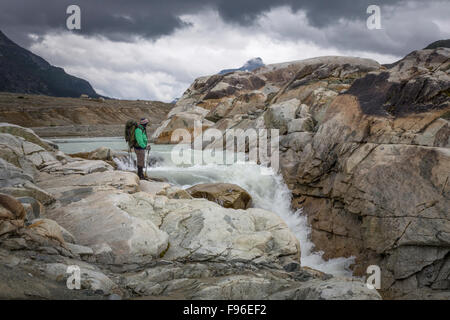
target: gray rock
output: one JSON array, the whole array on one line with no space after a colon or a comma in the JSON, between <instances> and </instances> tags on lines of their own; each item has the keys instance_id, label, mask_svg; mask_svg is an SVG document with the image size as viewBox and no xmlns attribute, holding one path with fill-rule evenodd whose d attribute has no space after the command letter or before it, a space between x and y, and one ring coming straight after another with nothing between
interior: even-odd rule
<instances>
[{"instance_id":1,"label":"gray rock","mask_svg":"<svg viewBox=\"0 0 450 320\"><path fill-rule=\"evenodd\" d=\"M279 270L252 270L248 267L241 268L236 265L226 264L222 266L206 262L204 263L190 263L176 265L172 264L150 268L137 274L125 275L123 280L125 288L141 296L150 296L154 298L172 298L208 300L212 299L225 300L263 300L267 299L286 300L349 299L364 299L379 300L381 296L374 290L369 290L362 281L342 278L322 278L306 270L301 270L296 273L289 273ZM296 280L301 273L303 275L302 280Z\"/></svg>"},{"instance_id":2,"label":"gray rock","mask_svg":"<svg viewBox=\"0 0 450 320\"><path fill-rule=\"evenodd\" d=\"M48 210L46 215L55 220L62 226L75 236L79 244L91 247L105 243L111 247L117 263L131 263L135 261L150 261L159 256L168 246L168 234L158 229L150 220L134 217L131 212L127 212L127 203L137 205L135 198L131 194L112 191L99 191L88 196L81 201L68 204L63 206ZM141 212L146 210L146 206L139 206Z\"/></svg>"},{"instance_id":3,"label":"gray rock","mask_svg":"<svg viewBox=\"0 0 450 320\"><path fill-rule=\"evenodd\" d=\"M225 209L217 204L203 199L184 200L173 200L161 196L152 198L141 193L133 195L137 199L141 199L149 204L149 209L139 215L141 217L145 215L169 235L170 248L164 255L165 259L208 261L251 261L258 258L263 257L268 261L275 261L281 256L289 256L298 260L300 249L298 241L285 224L276 214L265 210L252 208L245 210ZM141 211L132 206L126 211L135 215Z\"/></svg>"}]
</instances>

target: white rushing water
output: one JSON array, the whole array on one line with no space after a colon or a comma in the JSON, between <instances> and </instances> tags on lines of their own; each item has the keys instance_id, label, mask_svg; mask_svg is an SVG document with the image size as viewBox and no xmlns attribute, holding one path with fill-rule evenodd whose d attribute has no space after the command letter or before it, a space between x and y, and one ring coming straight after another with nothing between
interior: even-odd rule
<instances>
[{"instance_id":1,"label":"white rushing water","mask_svg":"<svg viewBox=\"0 0 450 320\"><path fill-rule=\"evenodd\" d=\"M180 166L173 163L171 155L172 146L157 145L152 147L151 158L156 159L156 165L147 169L148 175L152 177L166 178L170 183L186 188L196 184L222 182L235 184L247 190L253 199L253 207L265 209L276 213L283 219L300 242L301 248L301 265L306 266L335 275L351 276L350 265L354 263L354 258L338 258L325 261L322 257L323 252L313 252L314 245L310 239L311 228L308 224L306 216L299 210L295 211L291 209L291 193L281 175L274 173L271 169L247 162L242 163L236 162L230 165L210 163L204 163L200 165ZM119 168L123 170L135 170L127 163L118 161ZM202 151L194 151L198 154Z\"/></svg>"}]
</instances>

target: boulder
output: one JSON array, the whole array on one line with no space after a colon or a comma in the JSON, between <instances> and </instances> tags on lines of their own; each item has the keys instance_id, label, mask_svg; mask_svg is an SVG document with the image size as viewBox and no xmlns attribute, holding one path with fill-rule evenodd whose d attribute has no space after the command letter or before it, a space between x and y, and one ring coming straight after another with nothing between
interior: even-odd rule
<instances>
[{"instance_id":1,"label":"boulder","mask_svg":"<svg viewBox=\"0 0 450 320\"><path fill-rule=\"evenodd\" d=\"M163 231L169 235L170 246L164 255L164 259L172 260L219 261L278 261L282 258L298 261L300 252L300 247L298 241L281 218L269 211L258 209L237 210L224 208L215 203L202 199L182 200L169 199L163 196L153 197L146 193L141 192L133 195L135 200L120 204L122 208L130 214L142 219L147 219L151 221Z\"/></svg>"},{"instance_id":2,"label":"boulder","mask_svg":"<svg viewBox=\"0 0 450 320\"><path fill-rule=\"evenodd\" d=\"M137 202L132 195L118 191L100 191L90 194L78 202L72 202L60 207L52 208L47 211L46 216L56 221L73 235L81 245L91 247L107 244L111 248L115 263L128 263L148 261L158 257L168 246L168 237L167 233L158 229L150 220L134 217L132 212L127 212L127 203L132 203L137 206ZM138 206L137 210L146 210L145 206Z\"/></svg>"},{"instance_id":3,"label":"boulder","mask_svg":"<svg viewBox=\"0 0 450 320\"><path fill-rule=\"evenodd\" d=\"M233 184L223 183L211 183L209 184L199 184L189 188L186 190L192 197L197 198L204 198L217 203L225 208L246 209L250 207L252 200L251 196L242 188L238 186Z\"/></svg>"}]
</instances>

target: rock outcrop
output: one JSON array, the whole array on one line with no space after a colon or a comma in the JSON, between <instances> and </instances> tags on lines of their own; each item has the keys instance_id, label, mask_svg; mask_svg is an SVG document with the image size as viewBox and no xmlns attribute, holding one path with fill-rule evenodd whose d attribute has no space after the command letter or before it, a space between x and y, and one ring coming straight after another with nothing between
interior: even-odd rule
<instances>
[{"instance_id":1,"label":"rock outcrop","mask_svg":"<svg viewBox=\"0 0 450 320\"><path fill-rule=\"evenodd\" d=\"M278 129L280 136L280 171L293 194L292 207L303 208L312 227L312 239L317 249L325 252L324 258L356 256L354 270L357 275L364 275L367 265L378 264L382 271L382 292L386 298L449 298L450 286L449 270L450 260L450 123L450 48L439 48L415 51L394 64L382 66L372 60L342 57L324 57L262 67L252 72L238 72L199 78L189 87L153 138L157 142L168 142L168 136L157 136L179 114L197 114L200 107L207 127L221 130L225 138L229 129ZM223 144L205 141L203 148L223 148ZM178 126L170 126L170 132L176 130ZM179 127L193 129L187 124Z\"/></svg>"},{"instance_id":2,"label":"rock outcrop","mask_svg":"<svg viewBox=\"0 0 450 320\"><path fill-rule=\"evenodd\" d=\"M0 154L2 185L0 196L0 298L80 299L157 298L234 299L380 299L377 291L368 289L361 280L339 278L300 266L300 245L285 223L275 213L255 208L245 210L226 208L205 199L193 199L186 191L166 183L150 181L140 181L134 173L116 171L104 161L73 158L46 145L44 141L31 142L25 138L7 133L0 133L0 140L7 152ZM80 290L69 290L66 283L74 267L80 271ZM36 153L42 161L32 162Z\"/></svg>"},{"instance_id":3,"label":"rock outcrop","mask_svg":"<svg viewBox=\"0 0 450 320\"><path fill-rule=\"evenodd\" d=\"M289 273L284 270L258 269L254 266L249 266L242 263L229 264L223 263L207 263L172 263L168 265L158 266L124 278L125 285L135 294L163 298L168 295L183 299L192 299L241 300L251 298L261 300L364 300L380 299L374 291L369 292L361 282L343 278L330 277L322 273L312 272L306 269L300 269Z\"/></svg>"},{"instance_id":4,"label":"rock outcrop","mask_svg":"<svg viewBox=\"0 0 450 320\"><path fill-rule=\"evenodd\" d=\"M246 209L250 207L252 200L251 196L249 195L247 191L237 185L225 183L210 183L208 184L199 184L189 188L187 191L192 197L197 198L204 198L217 203L225 208Z\"/></svg>"},{"instance_id":5,"label":"rock outcrop","mask_svg":"<svg viewBox=\"0 0 450 320\"><path fill-rule=\"evenodd\" d=\"M321 106L329 104L331 99L344 90L348 89L353 81L371 71L379 69L380 65L376 62L368 59L337 57L323 57L280 64L268 65L257 69L252 72L237 72L198 78L187 90L168 115L168 119L155 131L153 138L156 143L177 143L170 140L172 132L179 128L194 131L194 121L189 121L185 119L194 119L200 122L203 129L211 127L222 130L239 127L244 128L252 127L257 128L264 127L265 120L262 116L266 108L276 103L298 98L308 104L312 101ZM272 119L269 115L268 122Z\"/></svg>"}]
</instances>

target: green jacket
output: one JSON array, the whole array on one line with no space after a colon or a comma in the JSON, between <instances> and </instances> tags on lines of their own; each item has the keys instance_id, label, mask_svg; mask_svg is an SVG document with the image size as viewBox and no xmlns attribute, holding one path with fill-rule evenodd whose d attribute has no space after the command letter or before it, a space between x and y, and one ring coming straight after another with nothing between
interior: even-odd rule
<instances>
[{"instance_id":1,"label":"green jacket","mask_svg":"<svg viewBox=\"0 0 450 320\"><path fill-rule=\"evenodd\" d=\"M148 140L146 131L144 127L140 125L138 125L138 126L135 130L135 138L138 146L135 147L138 148L145 149L147 146Z\"/></svg>"}]
</instances>

